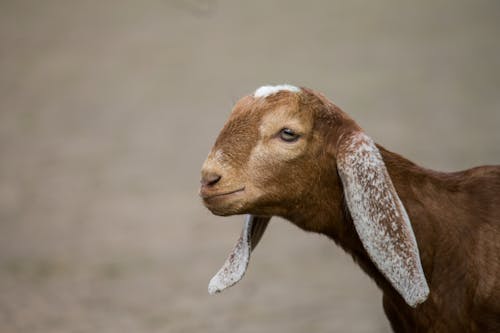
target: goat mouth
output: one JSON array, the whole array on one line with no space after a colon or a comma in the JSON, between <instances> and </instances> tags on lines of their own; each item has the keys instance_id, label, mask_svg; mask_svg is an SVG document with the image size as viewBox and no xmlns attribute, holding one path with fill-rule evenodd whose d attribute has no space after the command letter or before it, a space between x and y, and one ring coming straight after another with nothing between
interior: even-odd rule
<instances>
[{"instance_id":1,"label":"goat mouth","mask_svg":"<svg viewBox=\"0 0 500 333\"><path fill-rule=\"evenodd\" d=\"M213 199L225 197L236 193L243 192L245 189L245 187L243 187L238 189L226 192L210 194L204 193L202 190L200 194L202 199L205 201L209 201Z\"/></svg>"}]
</instances>

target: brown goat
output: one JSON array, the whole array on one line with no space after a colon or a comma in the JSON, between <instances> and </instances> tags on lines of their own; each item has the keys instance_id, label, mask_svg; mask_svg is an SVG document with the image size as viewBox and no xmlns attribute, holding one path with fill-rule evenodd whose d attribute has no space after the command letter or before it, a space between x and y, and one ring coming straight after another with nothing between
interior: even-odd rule
<instances>
[{"instance_id":1,"label":"brown goat","mask_svg":"<svg viewBox=\"0 0 500 333\"><path fill-rule=\"evenodd\" d=\"M236 105L203 166L200 193L206 207L216 215L248 214L241 237L222 268L210 282L209 293L218 292L238 282L245 273L251 251L257 244L272 216L281 216L304 230L325 234L343 248L376 283L383 292L383 306L394 332L500 332L500 166L483 166L460 172L446 173L425 169L374 143L351 118L322 95L309 89L284 85L262 87L252 95L242 98Z\"/></svg>"}]
</instances>

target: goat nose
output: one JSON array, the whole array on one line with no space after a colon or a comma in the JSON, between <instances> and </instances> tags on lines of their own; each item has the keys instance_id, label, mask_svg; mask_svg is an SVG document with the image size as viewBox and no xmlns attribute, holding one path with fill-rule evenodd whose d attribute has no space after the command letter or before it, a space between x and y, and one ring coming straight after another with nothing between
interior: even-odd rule
<instances>
[{"instance_id":1,"label":"goat nose","mask_svg":"<svg viewBox=\"0 0 500 333\"><path fill-rule=\"evenodd\" d=\"M205 173L202 175L201 184L205 186L213 186L219 182L222 177L216 173L212 172L207 172L209 173Z\"/></svg>"}]
</instances>

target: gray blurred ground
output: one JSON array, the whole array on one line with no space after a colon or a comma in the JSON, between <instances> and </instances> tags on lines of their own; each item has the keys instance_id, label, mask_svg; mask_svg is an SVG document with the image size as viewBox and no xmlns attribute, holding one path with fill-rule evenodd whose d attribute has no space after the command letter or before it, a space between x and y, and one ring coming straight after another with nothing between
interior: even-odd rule
<instances>
[{"instance_id":1,"label":"gray blurred ground","mask_svg":"<svg viewBox=\"0 0 500 333\"><path fill-rule=\"evenodd\" d=\"M288 82L321 90L351 115L380 143L430 168L457 170L480 164L500 164L500 6L498 1L421 1L413 5L392 1L100 1L1 1L0 6L0 332L386 332L390 329L381 308L381 294L341 250L321 236L306 234L279 219L272 224L254 256L248 274L238 286L214 298L206 293L208 280L221 264L240 232L241 218L216 218L203 208L197 197L199 168L235 100L263 84Z\"/></svg>"}]
</instances>

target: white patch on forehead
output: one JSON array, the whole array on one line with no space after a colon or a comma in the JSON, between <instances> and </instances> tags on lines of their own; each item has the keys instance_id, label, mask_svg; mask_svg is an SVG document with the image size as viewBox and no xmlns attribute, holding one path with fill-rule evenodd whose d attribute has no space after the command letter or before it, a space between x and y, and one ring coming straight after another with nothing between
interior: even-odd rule
<instances>
[{"instance_id":1,"label":"white patch on forehead","mask_svg":"<svg viewBox=\"0 0 500 333\"><path fill-rule=\"evenodd\" d=\"M297 87L292 85L286 84L282 84L284 85L279 85L273 86L269 85L260 87L255 91L254 96L256 98L262 97L266 97L276 93L280 91L288 91L296 93L300 92L300 88Z\"/></svg>"}]
</instances>

